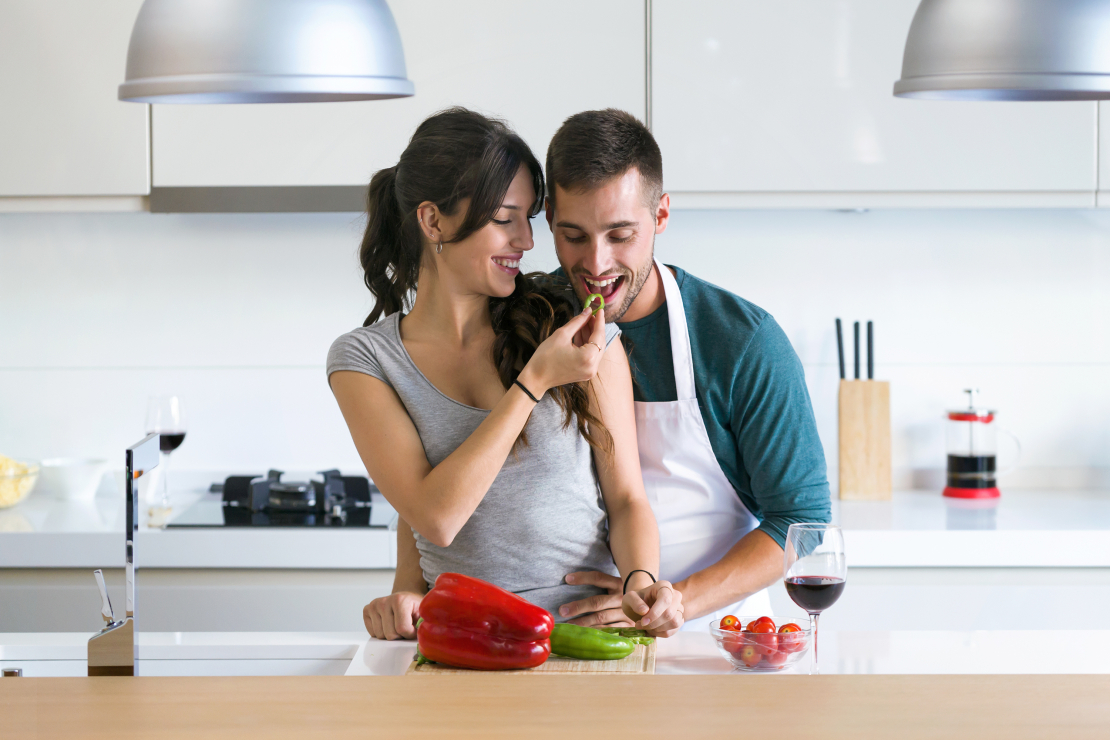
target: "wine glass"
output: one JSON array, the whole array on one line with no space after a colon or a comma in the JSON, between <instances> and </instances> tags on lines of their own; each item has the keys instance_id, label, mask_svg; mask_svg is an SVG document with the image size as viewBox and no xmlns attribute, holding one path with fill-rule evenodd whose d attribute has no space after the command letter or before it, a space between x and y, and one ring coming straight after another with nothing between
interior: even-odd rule
<instances>
[{"instance_id":1,"label":"wine glass","mask_svg":"<svg viewBox=\"0 0 1110 740\"><path fill-rule=\"evenodd\" d=\"M821 523L798 523L789 525L784 553L784 578L786 590L791 599L811 616L813 623L813 661L814 671L819 673L818 662L818 622L821 612L836 602L843 592L846 581L846 562L842 530L838 526Z\"/></svg>"},{"instance_id":2,"label":"wine glass","mask_svg":"<svg viewBox=\"0 0 1110 740\"><path fill-rule=\"evenodd\" d=\"M179 397L172 395L149 396L146 420L146 432L160 434L159 447L162 454L161 464L162 468L162 508L169 509L168 467L170 454L183 443L186 432L186 425Z\"/></svg>"}]
</instances>

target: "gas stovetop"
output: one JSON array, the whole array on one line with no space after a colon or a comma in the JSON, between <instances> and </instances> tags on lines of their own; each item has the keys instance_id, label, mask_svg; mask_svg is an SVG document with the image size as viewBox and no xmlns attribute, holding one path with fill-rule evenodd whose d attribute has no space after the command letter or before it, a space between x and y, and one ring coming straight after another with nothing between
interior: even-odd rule
<instances>
[{"instance_id":1,"label":"gas stovetop","mask_svg":"<svg viewBox=\"0 0 1110 740\"><path fill-rule=\"evenodd\" d=\"M208 527L340 527L387 528L396 516L395 512L373 484L367 478L359 476L342 476L338 470L321 471L322 480L296 481L281 481L282 471L271 470L264 476L232 476L210 487L209 494L168 523L167 528Z\"/></svg>"}]
</instances>

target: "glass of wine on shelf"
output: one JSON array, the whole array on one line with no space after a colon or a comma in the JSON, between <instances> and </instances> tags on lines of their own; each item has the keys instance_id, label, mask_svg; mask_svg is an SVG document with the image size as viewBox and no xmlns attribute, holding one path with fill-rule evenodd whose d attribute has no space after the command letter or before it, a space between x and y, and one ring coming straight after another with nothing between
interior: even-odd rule
<instances>
[{"instance_id":1,"label":"glass of wine on shelf","mask_svg":"<svg viewBox=\"0 0 1110 740\"><path fill-rule=\"evenodd\" d=\"M186 432L186 425L179 397L172 395L151 396L148 401L146 424L146 432L160 434L160 450L163 456L160 462L162 487L161 507L165 510L169 509L168 467L170 454L183 443Z\"/></svg>"},{"instance_id":2,"label":"glass of wine on shelf","mask_svg":"<svg viewBox=\"0 0 1110 740\"><path fill-rule=\"evenodd\" d=\"M784 578L786 590L791 599L811 616L813 623L813 670L818 673L818 622L820 614L838 600L843 592L846 581L846 562L842 530L838 526L821 523L800 523L789 525L784 553Z\"/></svg>"}]
</instances>

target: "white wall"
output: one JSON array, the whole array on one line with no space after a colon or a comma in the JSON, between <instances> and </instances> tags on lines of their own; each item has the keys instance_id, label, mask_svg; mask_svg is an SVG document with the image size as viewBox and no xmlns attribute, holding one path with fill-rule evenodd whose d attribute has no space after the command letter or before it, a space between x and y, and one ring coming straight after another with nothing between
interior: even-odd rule
<instances>
[{"instance_id":1,"label":"white wall","mask_svg":"<svg viewBox=\"0 0 1110 740\"><path fill-rule=\"evenodd\" d=\"M123 447L142 436L146 395L171 391L184 397L190 434L174 459L175 469L256 471L272 465L309 471L328 465L357 470L358 458L324 379L324 359L333 337L360 324L371 306L356 260L362 219L356 214L161 215L142 214L0 214L0 454L37 458L77 454L121 459ZM878 378L892 380L895 484L937 486L944 461L942 411L962 403L961 389L975 384L1023 443L1022 468L1003 481L1011 486L1110 486L1110 212L1076 211L678 211L657 244L657 255L746 297L776 315L803 360L834 482L836 455L836 355L833 319L875 321ZM550 269L556 262L543 219L536 221L537 248L525 262L530 269Z\"/></svg>"}]
</instances>

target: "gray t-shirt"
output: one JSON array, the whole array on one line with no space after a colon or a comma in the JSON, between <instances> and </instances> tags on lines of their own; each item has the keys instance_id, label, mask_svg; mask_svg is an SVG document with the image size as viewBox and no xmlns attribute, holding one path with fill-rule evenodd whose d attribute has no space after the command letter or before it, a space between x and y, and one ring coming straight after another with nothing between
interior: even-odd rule
<instances>
[{"instance_id":1,"label":"gray t-shirt","mask_svg":"<svg viewBox=\"0 0 1110 740\"><path fill-rule=\"evenodd\" d=\"M557 609L563 604L602 592L599 588L565 584L564 575L578 570L595 570L618 575L608 544L607 516L596 475L590 447L573 423L564 430L564 413L548 394L541 398L526 426L529 444L512 452L477 508L448 547L438 547L414 531L424 577L430 585L442 572L455 572L486 580L521 596L550 611L561 622ZM371 326L359 328L339 337L329 349L327 375L343 370L361 372L388 383L399 396L417 430L430 464L435 467L457 449L477 428L490 412L460 403L441 393L418 369L401 341L398 312ZM606 324L606 346L621 333L614 324Z\"/></svg>"}]
</instances>

